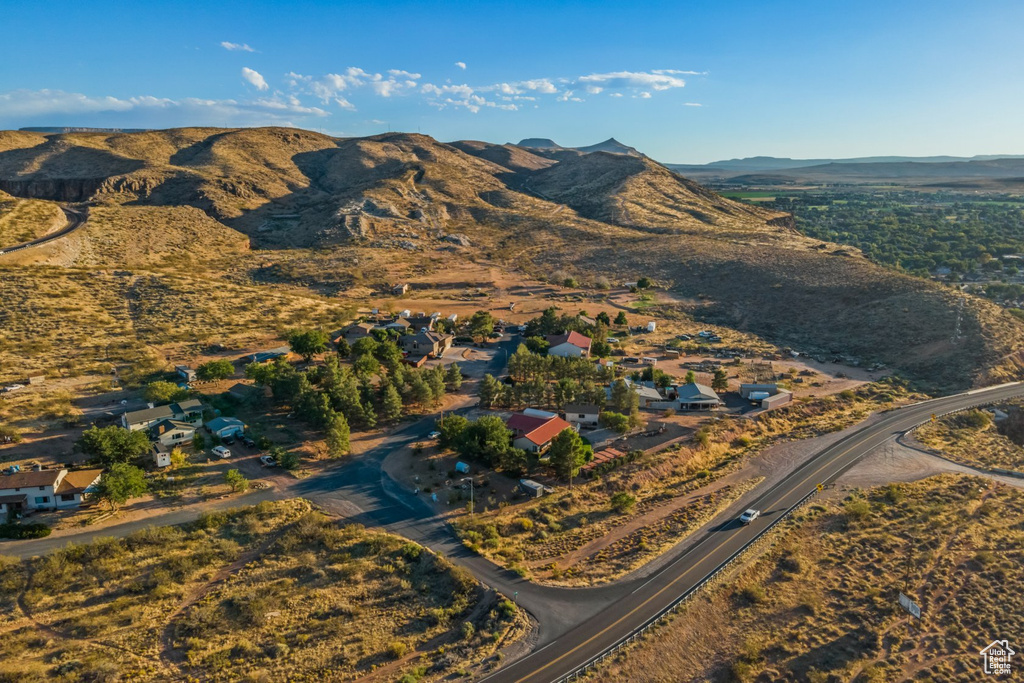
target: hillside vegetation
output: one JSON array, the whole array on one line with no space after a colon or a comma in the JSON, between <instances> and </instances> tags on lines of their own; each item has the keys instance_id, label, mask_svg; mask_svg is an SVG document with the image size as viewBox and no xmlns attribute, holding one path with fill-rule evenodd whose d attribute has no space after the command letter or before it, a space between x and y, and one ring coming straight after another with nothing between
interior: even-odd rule
<instances>
[{"instance_id":1,"label":"hillside vegetation","mask_svg":"<svg viewBox=\"0 0 1024 683\"><path fill-rule=\"evenodd\" d=\"M797 518L795 529L739 575L689 604L674 620L596 674L597 681L784 681L813 683L915 681L969 682L984 679L979 651L1001 633L1020 633L1024 626L1022 602L1004 599L1006 586L1019 586L1024 578L1024 495L1019 491L978 478L946 475L911 484L892 485L816 504ZM924 620L918 623L897 605L900 590L920 604Z\"/></svg>"},{"instance_id":2,"label":"hillside vegetation","mask_svg":"<svg viewBox=\"0 0 1024 683\"><path fill-rule=\"evenodd\" d=\"M515 607L495 603L466 572L419 546L395 536L337 524L300 501L289 501L205 516L189 527L154 527L121 539L103 539L22 562L0 556L0 680L5 681L259 681L282 680L298 681L349 680L364 676L381 666L392 665L395 680L417 650L426 654L417 664L433 677L487 656L515 622Z\"/></svg>"},{"instance_id":3,"label":"hillside vegetation","mask_svg":"<svg viewBox=\"0 0 1024 683\"><path fill-rule=\"evenodd\" d=\"M90 203L92 226L45 247L0 258L4 278L31 287L34 263L73 267L176 271L200 289L225 280L250 288L250 300L266 298L267 285L285 285L365 303L407 267L457 269L471 260L543 278L564 270L584 283L653 277L676 300L680 313L761 335L801 351L850 354L865 362L882 362L931 390L948 390L1016 376L1020 367L1020 322L995 307L937 285L871 265L858 251L800 236L786 214L725 199L643 157L603 152L555 151L473 142L442 144L426 136L398 133L343 140L307 131L274 128L233 130L189 128L128 134L82 133L58 135L0 132L0 189L19 197ZM59 315L48 323L60 328L70 321ZM7 345L27 342L5 332Z\"/></svg>"}]
</instances>

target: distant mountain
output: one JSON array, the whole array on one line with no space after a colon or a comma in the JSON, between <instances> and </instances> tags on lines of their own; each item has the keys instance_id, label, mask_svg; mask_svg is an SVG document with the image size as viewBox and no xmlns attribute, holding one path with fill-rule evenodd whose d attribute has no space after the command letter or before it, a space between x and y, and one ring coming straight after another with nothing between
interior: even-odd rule
<instances>
[{"instance_id":1,"label":"distant mountain","mask_svg":"<svg viewBox=\"0 0 1024 683\"><path fill-rule=\"evenodd\" d=\"M547 138L529 138L521 140L516 146L536 151L541 150L548 152L570 151L586 154L597 152L604 152L634 156L644 156L633 147L623 144L613 137L596 144L582 147L564 147Z\"/></svg>"},{"instance_id":2,"label":"distant mountain","mask_svg":"<svg viewBox=\"0 0 1024 683\"><path fill-rule=\"evenodd\" d=\"M115 128L70 127L24 127L17 130L25 132L65 134L76 133L132 133L145 132L150 129L137 129L131 128L127 129Z\"/></svg>"},{"instance_id":3,"label":"distant mountain","mask_svg":"<svg viewBox=\"0 0 1024 683\"><path fill-rule=\"evenodd\" d=\"M1009 159L1024 159L1024 155L1007 155L978 155L970 157L944 156L915 157L901 156L881 156L833 159L797 159L762 156L717 161L706 164L664 164L669 168L678 172L706 176L711 174L732 175L743 173L759 173L777 171L789 171L829 165L900 164L942 164Z\"/></svg>"},{"instance_id":4,"label":"distant mountain","mask_svg":"<svg viewBox=\"0 0 1024 683\"><path fill-rule=\"evenodd\" d=\"M526 148L545 149L563 149L563 147L559 145L552 140L547 138L527 138L520 141L517 146Z\"/></svg>"}]
</instances>

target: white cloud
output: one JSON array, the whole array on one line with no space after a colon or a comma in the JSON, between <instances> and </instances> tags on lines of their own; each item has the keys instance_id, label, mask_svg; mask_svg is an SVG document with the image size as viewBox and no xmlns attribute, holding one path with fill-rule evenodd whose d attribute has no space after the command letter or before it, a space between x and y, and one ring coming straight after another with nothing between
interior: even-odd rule
<instances>
[{"instance_id":1,"label":"white cloud","mask_svg":"<svg viewBox=\"0 0 1024 683\"><path fill-rule=\"evenodd\" d=\"M356 111L356 108L353 104L343 97L338 96L334 98L335 103L341 108L348 111Z\"/></svg>"},{"instance_id":2,"label":"white cloud","mask_svg":"<svg viewBox=\"0 0 1024 683\"><path fill-rule=\"evenodd\" d=\"M642 99L650 99L652 96L650 92L649 92L644 91L639 93L638 97Z\"/></svg>"},{"instance_id":3,"label":"white cloud","mask_svg":"<svg viewBox=\"0 0 1024 683\"><path fill-rule=\"evenodd\" d=\"M11 127L38 125L68 125L129 128L164 128L182 126L245 126L268 125L296 126L308 119L328 116L322 108L305 106L296 98L276 95L248 101L185 98L178 100L144 95L127 98L96 96L45 89L36 91L20 90L0 93L0 126Z\"/></svg>"},{"instance_id":4,"label":"white cloud","mask_svg":"<svg viewBox=\"0 0 1024 683\"><path fill-rule=\"evenodd\" d=\"M242 67L241 74L242 78L260 91L264 91L270 89L266 81L262 75L256 71L247 67Z\"/></svg>"},{"instance_id":5,"label":"white cloud","mask_svg":"<svg viewBox=\"0 0 1024 683\"><path fill-rule=\"evenodd\" d=\"M220 46L226 50L233 51L256 52L255 49L244 43L240 44L227 41L221 41Z\"/></svg>"},{"instance_id":6,"label":"white cloud","mask_svg":"<svg viewBox=\"0 0 1024 683\"><path fill-rule=\"evenodd\" d=\"M699 103L691 102L688 102L684 103L684 106L691 107L703 107L703 104Z\"/></svg>"},{"instance_id":7,"label":"white cloud","mask_svg":"<svg viewBox=\"0 0 1024 683\"><path fill-rule=\"evenodd\" d=\"M648 72L636 72L624 71L594 74L578 77L577 83L585 85L596 85L612 89L631 89L648 88L658 91L684 87L686 82L677 76L677 72L666 70L657 70Z\"/></svg>"},{"instance_id":8,"label":"white cloud","mask_svg":"<svg viewBox=\"0 0 1024 683\"><path fill-rule=\"evenodd\" d=\"M421 74L399 69L390 69L387 76L380 73L371 73L357 67L348 67L343 73L329 73L320 77L316 77L289 72L285 77L289 86L302 92L313 95L325 103L339 99L339 93L366 87L375 94L382 97L389 97L408 93L417 87ZM340 98L346 102L345 108L353 108L346 98Z\"/></svg>"},{"instance_id":9,"label":"white cloud","mask_svg":"<svg viewBox=\"0 0 1024 683\"><path fill-rule=\"evenodd\" d=\"M623 93L619 92L613 92L608 94L611 97L619 98L623 97Z\"/></svg>"},{"instance_id":10,"label":"white cloud","mask_svg":"<svg viewBox=\"0 0 1024 683\"><path fill-rule=\"evenodd\" d=\"M460 69L465 70L467 67L466 63L461 61L458 61L453 64Z\"/></svg>"}]
</instances>

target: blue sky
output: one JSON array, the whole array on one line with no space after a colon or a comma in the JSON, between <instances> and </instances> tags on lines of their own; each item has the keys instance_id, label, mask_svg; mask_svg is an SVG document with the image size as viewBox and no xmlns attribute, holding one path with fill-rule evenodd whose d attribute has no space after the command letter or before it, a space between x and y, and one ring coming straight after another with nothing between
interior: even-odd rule
<instances>
[{"instance_id":1,"label":"blue sky","mask_svg":"<svg viewBox=\"0 0 1024 683\"><path fill-rule=\"evenodd\" d=\"M613 136L664 162L702 162L742 156L837 157L885 155L1024 153L1024 3L975 1L743 2L428 2L37 2L0 0L0 128L46 125L133 127L292 125L349 137L395 130L427 133L441 140L478 139L502 143L528 137L549 137L564 145L588 145Z\"/></svg>"}]
</instances>

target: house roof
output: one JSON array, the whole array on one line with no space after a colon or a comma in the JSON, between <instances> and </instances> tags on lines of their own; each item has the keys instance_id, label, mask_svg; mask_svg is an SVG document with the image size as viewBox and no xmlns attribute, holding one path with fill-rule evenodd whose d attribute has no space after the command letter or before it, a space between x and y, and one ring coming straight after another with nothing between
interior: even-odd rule
<instances>
[{"instance_id":1,"label":"house roof","mask_svg":"<svg viewBox=\"0 0 1024 683\"><path fill-rule=\"evenodd\" d=\"M719 398L716 392L708 386L697 383L690 383L677 387L677 393L680 401L718 401Z\"/></svg>"},{"instance_id":2,"label":"house roof","mask_svg":"<svg viewBox=\"0 0 1024 683\"><path fill-rule=\"evenodd\" d=\"M643 385L639 383L635 383L631 386L641 398L658 401L659 400L664 400L664 398L660 392L656 388Z\"/></svg>"},{"instance_id":3,"label":"house roof","mask_svg":"<svg viewBox=\"0 0 1024 683\"><path fill-rule=\"evenodd\" d=\"M405 318L400 317L396 319L385 324L385 327L400 327L407 328L411 326L411 323Z\"/></svg>"},{"instance_id":4,"label":"house roof","mask_svg":"<svg viewBox=\"0 0 1024 683\"><path fill-rule=\"evenodd\" d=\"M134 424L174 417L174 412L170 404L140 410L128 412L124 415L129 424Z\"/></svg>"},{"instance_id":5,"label":"house roof","mask_svg":"<svg viewBox=\"0 0 1024 683\"><path fill-rule=\"evenodd\" d=\"M59 479L63 470L54 469L40 471L32 470L0 476L0 490L20 488L26 488L42 486L53 486Z\"/></svg>"},{"instance_id":6,"label":"house roof","mask_svg":"<svg viewBox=\"0 0 1024 683\"><path fill-rule=\"evenodd\" d=\"M212 433L221 429L232 426L244 426L244 422L236 418L230 417L218 417L206 423L206 425Z\"/></svg>"},{"instance_id":7,"label":"house roof","mask_svg":"<svg viewBox=\"0 0 1024 683\"><path fill-rule=\"evenodd\" d=\"M564 406L564 412L567 414L571 413L582 414L597 414L600 412L600 408L596 405L588 404L568 404Z\"/></svg>"},{"instance_id":8,"label":"house roof","mask_svg":"<svg viewBox=\"0 0 1024 683\"><path fill-rule=\"evenodd\" d=\"M63 494L82 493L99 480L103 471L102 469L87 469L68 472L54 493Z\"/></svg>"},{"instance_id":9,"label":"house roof","mask_svg":"<svg viewBox=\"0 0 1024 683\"><path fill-rule=\"evenodd\" d=\"M520 414L514 414L506 422L506 426L515 433L516 438L525 438L539 446L545 445L564 429L572 428L570 424L558 417L545 418Z\"/></svg>"},{"instance_id":10,"label":"house roof","mask_svg":"<svg viewBox=\"0 0 1024 683\"><path fill-rule=\"evenodd\" d=\"M591 346L591 339L588 337L576 331L572 331L568 333L560 335L550 335L546 337L550 347L554 347L564 343L568 343L579 348L589 350Z\"/></svg>"},{"instance_id":11,"label":"house roof","mask_svg":"<svg viewBox=\"0 0 1024 683\"><path fill-rule=\"evenodd\" d=\"M14 494L12 495L0 496L0 504L7 504L18 503L25 504L27 501L27 494Z\"/></svg>"},{"instance_id":12,"label":"house roof","mask_svg":"<svg viewBox=\"0 0 1024 683\"><path fill-rule=\"evenodd\" d=\"M203 407L201 400L197 399L190 399L173 404L172 407L177 406L179 412L185 412L190 410L199 409Z\"/></svg>"},{"instance_id":13,"label":"house roof","mask_svg":"<svg viewBox=\"0 0 1024 683\"><path fill-rule=\"evenodd\" d=\"M150 426L150 431L155 434L160 435L175 430L180 430L195 431L195 426L190 423L182 421L170 419L164 419Z\"/></svg>"},{"instance_id":14,"label":"house roof","mask_svg":"<svg viewBox=\"0 0 1024 683\"><path fill-rule=\"evenodd\" d=\"M431 326L435 321L434 317L426 316L412 316L406 319L411 326L424 327Z\"/></svg>"},{"instance_id":15,"label":"house roof","mask_svg":"<svg viewBox=\"0 0 1024 683\"><path fill-rule=\"evenodd\" d=\"M242 383L237 383L228 389L228 393L239 397L246 398L256 391L256 386Z\"/></svg>"}]
</instances>

